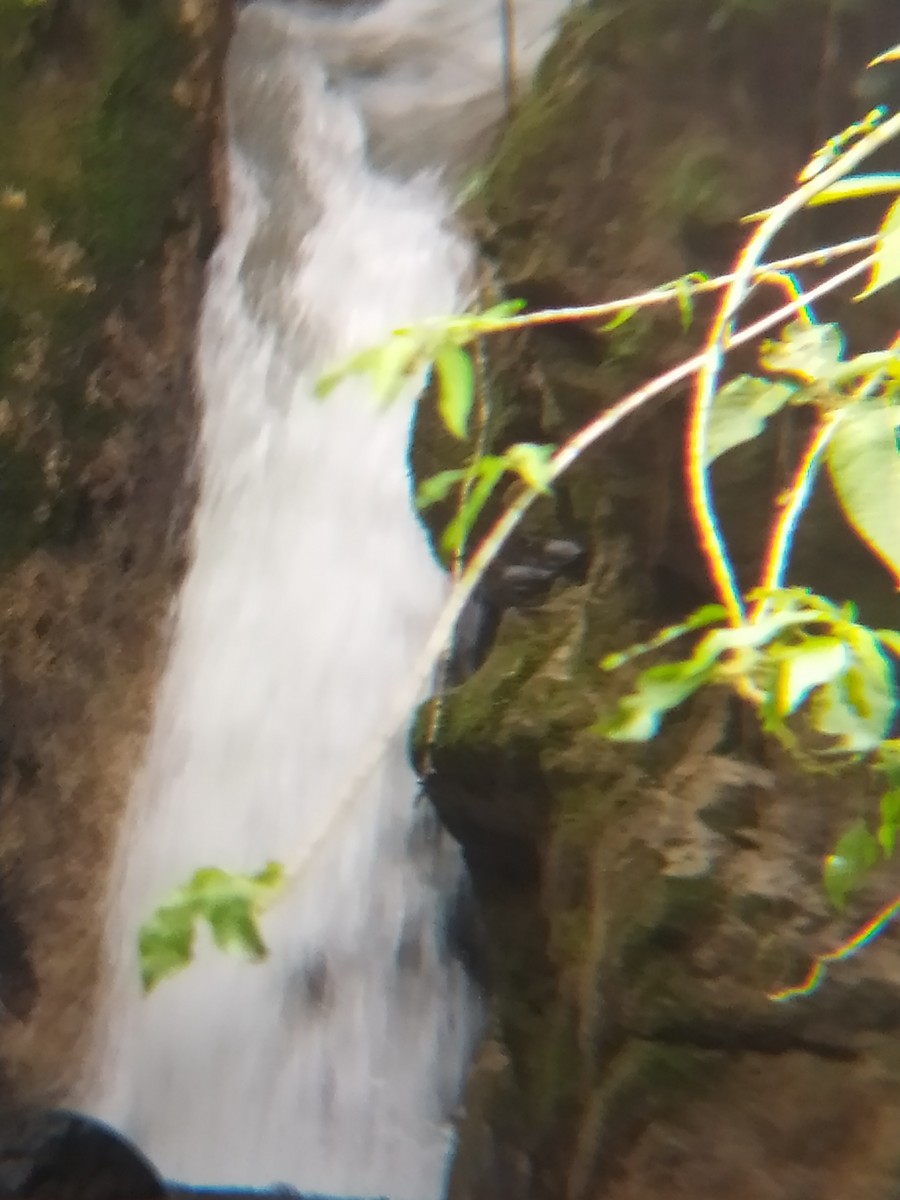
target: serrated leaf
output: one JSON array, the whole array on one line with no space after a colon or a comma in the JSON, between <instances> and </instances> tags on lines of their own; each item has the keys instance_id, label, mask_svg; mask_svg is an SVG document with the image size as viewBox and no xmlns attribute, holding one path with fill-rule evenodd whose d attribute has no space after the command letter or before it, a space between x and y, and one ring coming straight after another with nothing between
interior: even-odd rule
<instances>
[{"instance_id":1,"label":"serrated leaf","mask_svg":"<svg viewBox=\"0 0 900 1200\"><path fill-rule=\"evenodd\" d=\"M900 279L900 199L889 209L879 229L875 250L875 259L867 286L854 298L859 300L869 296L886 286Z\"/></svg>"},{"instance_id":2,"label":"serrated leaf","mask_svg":"<svg viewBox=\"0 0 900 1200\"><path fill-rule=\"evenodd\" d=\"M838 326L831 324L809 324L803 321L794 321L784 328L780 342L765 342L760 357L761 366L770 371L795 375L807 382L820 379L829 380L839 367L844 353L844 338Z\"/></svg>"},{"instance_id":3,"label":"serrated leaf","mask_svg":"<svg viewBox=\"0 0 900 1200\"><path fill-rule=\"evenodd\" d=\"M449 432L460 440L465 438L475 396L475 379L472 361L468 353L457 345L445 345L437 354L434 365L439 384L438 408L442 421Z\"/></svg>"},{"instance_id":4,"label":"serrated leaf","mask_svg":"<svg viewBox=\"0 0 900 1200\"><path fill-rule=\"evenodd\" d=\"M877 839L886 858L892 857L895 848L898 831L900 831L900 788L892 788L882 798L880 804L880 824L877 833Z\"/></svg>"},{"instance_id":5,"label":"serrated leaf","mask_svg":"<svg viewBox=\"0 0 900 1200\"><path fill-rule=\"evenodd\" d=\"M552 461L555 450L555 446L532 443L518 443L506 450L505 458L508 469L519 475L522 480L535 490L544 494L549 493L552 480Z\"/></svg>"},{"instance_id":6,"label":"serrated leaf","mask_svg":"<svg viewBox=\"0 0 900 1200\"><path fill-rule=\"evenodd\" d=\"M879 859L879 845L863 821L858 821L840 838L831 855L826 858L823 867L823 883L827 894L835 909L843 909L850 895L860 884Z\"/></svg>"},{"instance_id":7,"label":"serrated leaf","mask_svg":"<svg viewBox=\"0 0 900 1200\"><path fill-rule=\"evenodd\" d=\"M900 425L900 407L888 407L874 400L860 402L850 409L836 428L826 452L828 467L835 492L847 519L865 543L887 566L900 587L900 453L898 449L898 429Z\"/></svg>"},{"instance_id":8,"label":"serrated leaf","mask_svg":"<svg viewBox=\"0 0 900 1200\"><path fill-rule=\"evenodd\" d=\"M220 901L211 907L206 915L216 945L222 952L237 954L253 961L259 961L266 957L267 949L258 928L254 912L245 899L241 898Z\"/></svg>"},{"instance_id":9,"label":"serrated leaf","mask_svg":"<svg viewBox=\"0 0 900 1200\"><path fill-rule=\"evenodd\" d=\"M711 463L727 451L756 437L764 430L767 419L786 405L796 390L793 386L748 375L742 375L732 380L718 391L714 399L707 429L707 444L706 463Z\"/></svg>"},{"instance_id":10,"label":"serrated leaf","mask_svg":"<svg viewBox=\"0 0 900 1200\"><path fill-rule=\"evenodd\" d=\"M191 962L193 956L194 936L194 916L189 908L180 904L171 907L161 906L141 927L139 935L139 958L142 988L148 993L163 979L179 972Z\"/></svg>"},{"instance_id":11,"label":"serrated leaf","mask_svg":"<svg viewBox=\"0 0 900 1200\"><path fill-rule=\"evenodd\" d=\"M467 473L464 469L450 469L438 473L422 481L417 489L416 498L417 507L423 509L446 498L457 484L466 477Z\"/></svg>"},{"instance_id":12,"label":"serrated leaf","mask_svg":"<svg viewBox=\"0 0 900 1200\"><path fill-rule=\"evenodd\" d=\"M142 927L139 934L139 956L142 985L148 992L165 978L189 965L193 955L195 921L206 920L219 949L257 961L266 956L266 948L257 924L258 917L283 887L284 873L280 863L271 863L255 875L244 875L227 872L219 868L200 868L186 885L176 890L169 899L155 911Z\"/></svg>"},{"instance_id":13,"label":"serrated leaf","mask_svg":"<svg viewBox=\"0 0 900 1200\"><path fill-rule=\"evenodd\" d=\"M782 648L783 656L779 658L775 701L775 710L778 716L785 717L796 711L814 689L834 679L844 671L848 663L849 653L847 646L835 637L813 637L795 646Z\"/></svg>"}]
</instances>

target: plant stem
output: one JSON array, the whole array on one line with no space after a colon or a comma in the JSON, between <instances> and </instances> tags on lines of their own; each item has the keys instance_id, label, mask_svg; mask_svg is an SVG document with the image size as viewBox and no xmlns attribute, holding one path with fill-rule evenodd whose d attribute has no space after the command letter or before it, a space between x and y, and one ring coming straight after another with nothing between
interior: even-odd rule
<instances>
[{"instance_id":1,"label":"plant stem","mask_svg":"<svg viewBox=\"0 0 900 1200\"><path fill-rule=\"evenodd\" d=\"M327 815L314 835L285 856L296 863L286 876L285 891L301 882L305 869L334 834L342 828L365 792L365 785L389 745L418 702L439 658L450 640L459 617L490 564L540 494L532 489L524 489L495 523L474 554L455 586L412 670L400 684L392 702L388 706L383 726L336 794L333 804L324 808ZM576 433L552 458L550 483L556 480L592 445L644 404L695 373L705 360L704 352L686 360L629 394ZM798 312L801 307L853 280L870 267L875 257L869 255L734 334L728 340L727 349L748 343Z\"/></svg>"},{"instance_id":2,"label":"plant stem","mask_svg":"<svg viewBox=\"0 0 900 1200\"><path fill-rule=\"evenodd\" d=\"M837 409L827 414L815 429L798 466L787 494L787 499L776 521L769 543L760 586L761 590L767 594L782 586L790 549L800 517L808 502L821 457L838 424L845 414L845 410ZM764 612L768 602L765 594L757 602L751 614L751 621L757 621Z\"/></svg>"},{"instance_id":3,"label":"plant stem","mask_svg":"<svg viewBox=\"0 0 900 1200\"><path fill-rule=\"evenodd\" d=\"M696 380L687 443L687 483L701 544L714 582L733 626L744 621L744 612L735 574L714 513L707 463L707 427L727 344L737 315L746 298L758 269L760 258L776 233L815 196L846 175L857 165L900 133L900 113L873 130L843 154L838 161L792 192L770 212L738 256L732 279L720 302L708 336Z\"/></svg>"},{"instance_id":4,"label":"plant stem","mask_svg":"<svg viewBox=\"0 0 900 1200\"><path fill-rule=\"evenodd\" d=\"M711 279L687 285L680 289L666 285L629 297L588 306L577 306L541 310L504 319L481 332L492 334L536 326L596 319L610 316L626 308L641 308L677 302L680 294L693 296L718 291L732 283L736 277L734 272ZM754 279L761 278L771 272L785 271L808 265L823 265L832 259L874 247L879 239L875 236L866 236L760 265L754 273Z\"/></svg>"}]
</instances>

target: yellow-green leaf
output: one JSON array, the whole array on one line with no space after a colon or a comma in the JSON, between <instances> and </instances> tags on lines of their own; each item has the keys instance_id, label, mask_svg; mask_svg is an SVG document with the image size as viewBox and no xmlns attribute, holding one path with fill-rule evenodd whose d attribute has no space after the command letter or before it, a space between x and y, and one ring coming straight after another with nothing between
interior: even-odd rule
<instances>
[{"instance_id":1,"label":"yellow-green leaf","mask_svg":"<svg viewBox=\"0 0 900 1200\"><path fill-rule=\"evenodd\" d=\"M783 718L794 712L814 689L834 679L844 671L849 657L848 647L835 637L812 637L795 646L785 647L778 665L778 678L776 690L776 713Z\"/></svg>"},{"instance_id":2,"label":"yellow-green leaf","mask_svg":"<svg viewBox=\"0 0 900 1200\"><path fill-rule=\"evenodd\" d=\"M142 983L145 991L149 991L165 978L185 968L193 958L195 924L199 919L207 922L216 944L221 950L258 961L266 956L266 947L257 924L258 917L283 887L284 873L280 864L272 862L255 875L234 874L218 868L201 868L188 883L174 892L146 921L139 931L139 958Z\"/></svg>"},{"instance_id":3,"label":"yellow-green leaf","mask_svg":"<svg viewBox=\"0 0 900 1200\"><path fill-rule=\"evenodd\" d=\"M823 883L834 908L842 909L850 895L860 884L879 859L879 847L877 841L862 821L858 821L840 838L832 854L825 859L823 866Z\"/></svg>"},{"instance_id":4,"label":"yellow-green leaf","mask_svg":"<svg viewBox=\"0 0 900 1200\"><path fill-rule=\"evenodd\" d=\"M895 848L898 831L900 831L900 788L893 788L883 795L880 805L880 822L876 837L886 858L892 857Z\"/></svg>"},{"instance_id":5,"label":"yellow-green leaf","mask_svg":"<svg viewBox=\"0 0 900 1200\"><path fill-rule=\"evenodd\" d=\"M707 444L706 463L710 463L729 450L758 436L764 429L767 419L786 405L797 390L791 385L742 374L731 381L719 390L714 399L707 429Z\"/></svg>"},{"instance_id":6,"label":"yellow-green leaf","mask_svg":"<svg viewBox=\"0 0 900 1200\"><path fill-rule=\"evenodd\" d=\"M448 469L422 481L417 490L416 497L416 504L421 509L425 508L446 498L457 484L466 477L467 473L464 469Z\"/></svg>"},{"instance_id":7,"label":"yellow-green leaf","mask_svg":"<svg viewBox=\"0 0 900 1200\"><path fill-rule=\"evenodd\" d=\"M892 205L880 227L875 252L875 259L868 284L855 298L862 299L900 279L900 199Z\"/></svg>"},{"instance_id":8,"label":"yellow-green leaf","mask_svg":"<svg viewBox=\"0 0 900 1200\"><path fill-rule=\"evenodd\" d=\"M435 369L439 384L438 406L441 418L448 431L457 439L464 439L467 433L469 420L475 396L475 381L472 361L468 353L458 345L444 345L435 358Z\"/></svg>"},{"instance_id":9,"label":"yellow-green leaf","mask_svg":"<svg viewBox=\"0 0 900 1200\"><path fill-rule=\"evenodd\" d=\"M517 474L533 489L542 493L549 493L552 480L552 459L556 448L551 445L528 443L517 443L509 448L505 456L507 468Z\"/></svg>"},{"instance_id":10,"label":"yellow-green leaf","mask_svg":"<svg viewBox=\"0 0 900 1200\"><path fill-rule=\"evenodd\" d=\"M765 341L760 356L760 362L763 367L774 372L795 375L806 381L830 378L841 366L844 350L844 338L838 326L831 324L810 324L804 321L793 321L782 330L781 341Z\"/></svg>"},{"instance_id":11,"label":"yellow-green leaf","mask_svg":"<svg viewBox=\"0 0 900 1200\"><path fill-rule=\"evenodd\" d=\"M894 61L900 61L900 45L898 45L879 55L870 61L866 66L873 67L883 63Z\"/></svg>"},{"instance_id":12,"label":"yellow-green leaf","mask_svg":"<svg viewBox=\"0 0 900 1200\"><path fill-rule=\"evenodd\" d=\"M847 519L865 543L887 566L900 587L900 449L897 444L900 425L900 407L891 407L872 400L861 402L849 409L836 429L826 452L829 471L837 497Z\"/></svg>"},{"instance_id":13,"label":"yellow-green leaf","mask_svg":"<svg viewBox=\"0 0 900 1200\"><path fill-rule=\"evenodd\" d=\"M850 176L835 182L813 196L807 203L807 207L819 207L848 200L900 192L900 173L884 173ZM762 221L771 215L774 209L770 208L752 213L741 219L744 224Z\"/></svg>"}]
</instances>

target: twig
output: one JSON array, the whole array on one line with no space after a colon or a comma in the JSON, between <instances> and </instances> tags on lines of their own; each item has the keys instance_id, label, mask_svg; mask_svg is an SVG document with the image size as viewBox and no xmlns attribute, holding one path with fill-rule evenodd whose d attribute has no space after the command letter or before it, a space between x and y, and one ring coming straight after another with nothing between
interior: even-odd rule
<instances>
[{"instance_id":1,"label":"twig","mask_svg":"<svg viewBox=\"0 0 900 1200\"><path fill-rule=\"evenodd\" d=\"M816 428L797 467L792 484L788 490L788 499L777 518L764 565L761 586L763 593L771 592L782 586L790 549L800 517L808 502L820 460L838 425L845 415L845 409L836 409L826 415ZM763 595L755 606L751 615L751 621L757 620L766 608L767 596Z\"/></svg>"},{"instance_id":2,"label":"twig","mask_svg":"<svg viewBox=\"0 0 900 1200\"><path fill-rule=\"evenodd\" d=\"M701 366L697 374L689 428L687 451L687 482L701 543L712 577L733 626L744 620L744 611L733 567L722 539L714 513L706 459L708 423L726 347L734 321L752 285L763 252L777 232L814 197L845 176L857 165L900 133L900 113L873 130L845 152L838 161L795 190L769 213L739 255L732 278L719 305L708 336Z\"/></svg>"},{"instance_id":3,"label":"twig","mask_svg":"<svg viewBox=\"0 0 900 1200\"><path fill-rule=\"evenodd\" d=\"M527 488L514 500L485 537L452 590L430 636L409 673L396 692L380 734L376 736L337 795L327 817L313 837L295 850L295 867L288 873L285 891L299 883L307 867L325 843L341 828L364 792L365 785L399 728L408 720L435 665L450 640L459 617L490 564L541 493ZM703 351L643 385L612 406L573 436L552 458L549 482L554 482L592 445L649 401L699 371L706 359ZM751 341L798 312L805 305L853 280L869 268L875 257L869 255L729 337L727 350Z\"/></svg>"},{"instance_id":4,"label":"twig","mask_svg":"<svg viewBox=\"0 0 900 1200\"><path fill-rule=\"evenodd\" d=\"M719 291L733 282L736 276L733 272L725 275L680 287L670 286L659 287L625 298L587 306L574 306L537 311L504 319L483 332L494 333L538 326L596 319L611 316L625 308L640 308L677 302L682 295L692 296ZM878 241L876 235L853 239L836 245L807 252L759 266L754 273L754 279L761 278L770 272L783 271L810 265L823 265L833 259L872 248Z\"/></svg>"}]
</instances>

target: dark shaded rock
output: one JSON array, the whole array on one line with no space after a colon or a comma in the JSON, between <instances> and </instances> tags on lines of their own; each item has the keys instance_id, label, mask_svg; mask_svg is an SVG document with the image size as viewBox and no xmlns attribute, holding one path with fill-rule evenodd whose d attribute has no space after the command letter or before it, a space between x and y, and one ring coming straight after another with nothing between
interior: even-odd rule
<instances>
[{"instance_id":1,"label":"dark shaded rock","mask_svg":"<svg viewBox=\"0 0 900 1200\"><path fill-rule=\"evenodd\" d=\"M158 1200L168 1195L165 1186L149 1162L129 1143L109 1126L79 1114L61 1111L28 1113L0 1120L0 1195L23 1200Z\"/></svg>"}]
</instances>

